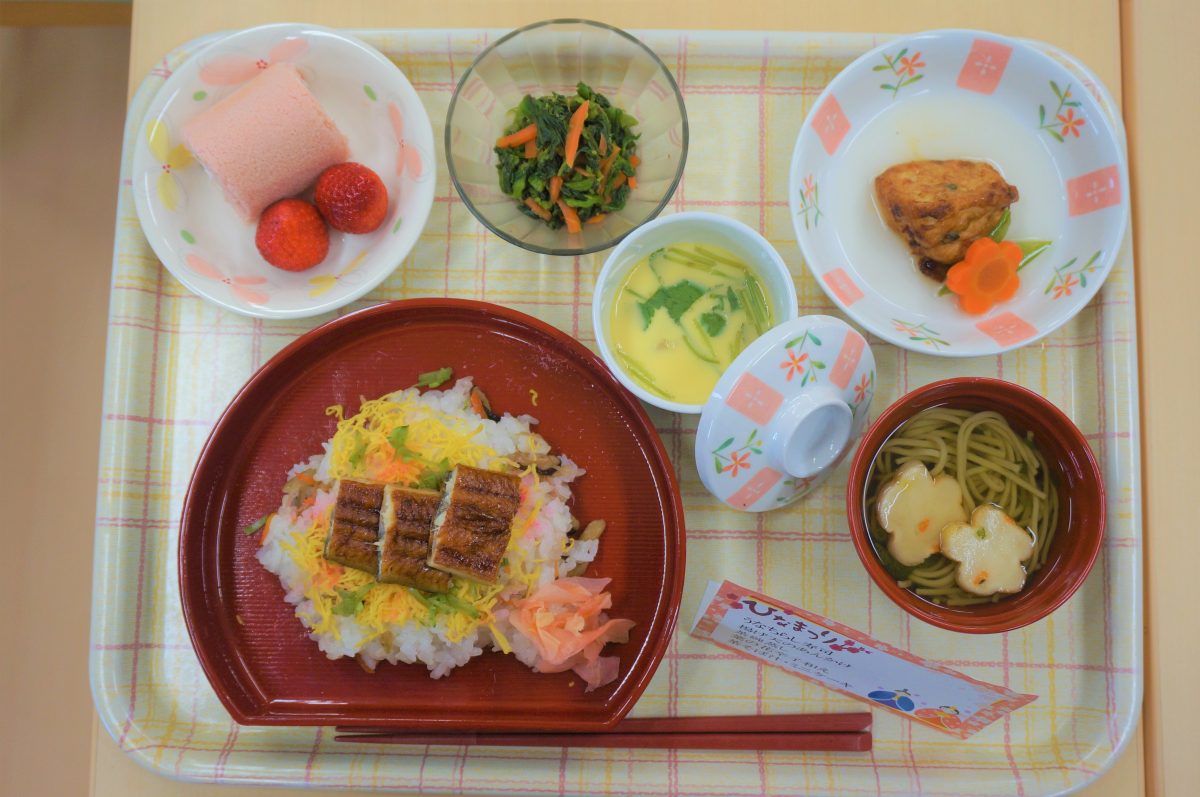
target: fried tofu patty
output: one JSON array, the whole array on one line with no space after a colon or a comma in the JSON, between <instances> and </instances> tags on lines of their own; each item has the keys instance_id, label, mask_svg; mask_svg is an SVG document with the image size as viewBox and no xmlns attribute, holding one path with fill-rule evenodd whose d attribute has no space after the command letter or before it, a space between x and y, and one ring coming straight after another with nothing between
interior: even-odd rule
<instances>
[{"instance_id":1,"label":"fried tofu patty","mask_svg":"<svg viewBox=\"0 0 1200 797\"><path fill-rule=\"evenodd\" d=\"M1020 197L1017 188L1006 182L997 170L988 163L968 160L920 160L893 165L875 178L875 190L880 209L888 226L901 236L915 256L922 273L943 281L950 266L962 260L968 247L976 240L988 235L1000 221L1005 210Z\"/></svg>"}]
</instances>

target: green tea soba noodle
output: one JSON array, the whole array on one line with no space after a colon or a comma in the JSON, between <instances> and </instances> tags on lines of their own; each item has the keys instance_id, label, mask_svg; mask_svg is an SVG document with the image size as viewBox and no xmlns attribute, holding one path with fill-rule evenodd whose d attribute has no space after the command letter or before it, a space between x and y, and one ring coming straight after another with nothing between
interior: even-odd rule
<instances>
[{"instance_id":1,"label":"green tea soba noodle","mask_svg":"<svg viewBox=\"0 0 1200 797\"><path fill-rule=\"evenodd\" d=\"M1058 520L1059 497L1045 461L1029 434L1021 437L999 413L935 407L921 412L901 425L882 446L872 466L865 508L867 525L876 553L890 574L904 587L931 601L947 606L962 606L993 602L1005 596L1001 592L986 598L966 592L954 581L958 563L936 552L914 568L898 563L887 550L889 535L880 523L875 504L879 491L906 462L921 461L933 477L944 473L956 479L962 491L964 507L968 515L979 505L997 504L1018 524L1034 534L1033 553L1025 567L1031 575L1045 564Z\"/></svg>"}]
</instances>

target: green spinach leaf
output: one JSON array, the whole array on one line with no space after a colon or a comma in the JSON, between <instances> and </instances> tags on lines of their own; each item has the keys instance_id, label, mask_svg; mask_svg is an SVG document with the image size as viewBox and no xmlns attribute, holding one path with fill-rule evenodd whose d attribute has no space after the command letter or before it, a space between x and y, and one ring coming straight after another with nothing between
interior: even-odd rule
<instances>
[{"instance_id":1,"label":"green spinach leaf","mask_svg":"<svg viewBox=\"0 0 1200 797\"><path fill-rule=\"evenodd\" d=\"M700 314L699 321L705 332L710 337L716 337L722 332L726 325L727 318L721 313L713 311Z\"/></svg>"}]
</instances>

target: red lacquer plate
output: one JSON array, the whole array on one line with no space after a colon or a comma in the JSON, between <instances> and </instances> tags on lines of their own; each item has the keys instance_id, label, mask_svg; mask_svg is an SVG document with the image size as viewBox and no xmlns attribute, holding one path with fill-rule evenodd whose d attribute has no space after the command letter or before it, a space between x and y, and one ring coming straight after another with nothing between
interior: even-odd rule
<instances>
[{"instance_id":1,"label":"red lacquer plate","mask_svg":"<svg viewBox=\"0 0 1200 797\"><path fill-rule=\"evenodd\" d=\"M374 725L443 730L597 730L610 727L625 715L647 686L674 631L684 576L684 513L672 466L642 406L612 377L597 356L560 331L527 315L483 302L423 298L380 305L340 318L303 335L272 359L238 393L215 426L194 470L182 517L179 565L182 608L193 645L216 693L237 723L259 725ZM339 403L352 413L360 401L414 384L418 373L452 365L456 376L473 376L498 412L534 415L546 440L588 471L573 484L574 513L582 519L603 518L609 523L589 576L612 577L613 615L637 622L628 642L605 649L620 656L620 678L589 694L574 673L536 674L510 656L487 652L440 680L431 680L424 665L381 665L370 675L352 659L328 660L311 641L278 582L255 558L258 541L241 530L278 506L288 467L317 452L336 427L324 408Z\"/></svg>"}]
</instances>

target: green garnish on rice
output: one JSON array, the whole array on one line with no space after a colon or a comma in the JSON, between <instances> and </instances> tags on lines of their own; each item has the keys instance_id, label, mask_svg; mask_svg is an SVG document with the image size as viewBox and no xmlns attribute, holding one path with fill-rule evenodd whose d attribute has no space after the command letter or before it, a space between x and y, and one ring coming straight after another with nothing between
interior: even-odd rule
<instances>
[{"instance_id":1,"label":"green garnish on rice","mask_svg":"<svg viewBox=\"0 0 1200 797\"><path fill-rule=\"evenodd\" d=\"M418 380L415 387L437 388L448 381L453 378L453 369L450 367L444 367L436 370L422 373L418 376Z\"/></svg>"},{"instance_id":2,"label":"green garnish on rice","mask_svg":"<svg viewBox=\"0 0 1200 797\"><path fill-rule=\"evenodd\" d=\"M261 530L270 516L268 513L243 529L243 533L247 536L252 536Z\"/></svg>"},{"instance_id":3,"label":"green garnish on rice","mask_svg":"<svg viewBox=\"0 0 1200 797\"><path fill-rule=\"evenodd\" d=\"M335 587L336 592L340 598L339 602L335 604L332 610L333 614L346 617L353 616L362 608L365 595L375 586L374 582L365 585L359 589L353 591Z\"/></svg>"}]
</instances>

